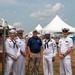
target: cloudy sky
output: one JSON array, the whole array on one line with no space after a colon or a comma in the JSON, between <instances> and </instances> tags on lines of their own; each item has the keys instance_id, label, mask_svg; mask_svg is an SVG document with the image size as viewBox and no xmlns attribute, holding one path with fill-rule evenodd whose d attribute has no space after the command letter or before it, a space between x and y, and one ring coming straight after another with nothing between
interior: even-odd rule
<instances>
[{"instance_id":1,"label":"cloudy sky","mask_svg":"<svg viewBox=\"0 0 75 75\"><path fill-rule=\"evenodd\" d=\"M26 33L31 31L32 30L40 23L42 27L46 26L55 16L57 13L61 18L62 19L67 23L72 26L75 27L75 0L0 0L0 18L4 18L9 24L17 28L18 30L18 28L22 28L24 29Z\"/></svg>"}]
</instances>

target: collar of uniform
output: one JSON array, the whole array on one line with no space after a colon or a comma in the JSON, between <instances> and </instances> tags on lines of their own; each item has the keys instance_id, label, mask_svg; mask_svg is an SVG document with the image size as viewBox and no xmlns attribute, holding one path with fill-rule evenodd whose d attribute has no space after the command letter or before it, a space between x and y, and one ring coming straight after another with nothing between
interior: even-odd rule
<instances>
[{"instance_id":1,"label":"collar of uniform","mask_svg":"<svg viewBox=\"0 0 75 75\"><path fill-rule=\"evenodd\" d=\"M51 38L47 39L46 37L45 40L51 40Z\"/></svg>"},{"instance_id":2,"label":"collar of uniform","mask_svg":"<svg viewBox=\"0 0 75 75\"><path fill-rule=\"evenodd\" d=\"M51 39L45 39L44 42L49 41L51 41Z\"/></svg>"},{"instance_id":3,"label":"collar of uniform","mask_svg":"<svg viewBox=\"0 0 75 75\"><path fill-rule=\"evenodd\" d=\"M14 39L10 37L8 38L14 40L16 39L14 37Z\"/></svg>"},{"instance_id":4,"label":"collar of uniform","mask_svg":"<svg viewBox=\"0 0 75 75\"><path fill-rule=\"evenodd\" d=\"M16 39L25 39L23 38L19 38L17 35Z\"/></svg>"},{"instance_id":5,"label":"collar of uniform","mask_svg":"<svg viewBox=\"0 0 75 75\"><path fill-rule=\"evenodd\" d=\"M66 39L67 37L68 39L68 35L66 38L63 37L62 39Z\"/></svg>"}]
</instances>

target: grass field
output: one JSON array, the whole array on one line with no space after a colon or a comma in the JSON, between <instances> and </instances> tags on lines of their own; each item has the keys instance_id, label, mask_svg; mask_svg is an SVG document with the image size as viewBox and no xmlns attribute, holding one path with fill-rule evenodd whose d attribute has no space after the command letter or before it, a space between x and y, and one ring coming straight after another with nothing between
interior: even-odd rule
<instances>
[{"instance_id":1,"label":"grass field","mask_svg":"<svg viewBox=\"0 0 75 75\"><path fill-rule=\"evenodd\" d=\"M59 59L57 54L56 59L54 63L54 73L55 75L59 75L60 71L59 73ZM75 75L75 50L71 53L72 59L72 67L73 75ZM40 67L40 74L38 75L43 75L42 64L41 62ZM0 75L2 75L2 64L0 62ZM27 69L26 71L26 75L29 75L29 71Z\"/></svg>"}]
</instances>

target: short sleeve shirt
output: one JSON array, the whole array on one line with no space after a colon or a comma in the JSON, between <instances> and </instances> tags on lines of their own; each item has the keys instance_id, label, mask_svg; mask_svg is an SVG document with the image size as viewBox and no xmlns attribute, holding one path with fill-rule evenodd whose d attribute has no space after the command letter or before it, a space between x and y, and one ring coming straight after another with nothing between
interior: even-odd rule
<instances>
[{"instance_id":1,"label":"short sleeve shirt","mask_svg":"<svg viewBox=\"0 0 75 75\"><path fill-rule=\"evenodd\" d=\"M42 45L44 50L43 53L45 55L51 54L50 55L50 56L54 55L55 57L56 53L56 43L54 39L52 39L48 40L50 39L45 39L42 41L43 45ZM48 42L48 48L46 43L46 42ZM49 40L49 42L47 41Z\"/></svg>"},{"instance_id":2,"label":"short sleeve shirt","mask_svg":"<svg viewBox=\"0 0 75 75\"><path fill-rule=\"evenodd\" d=\"M21 50L25 52L26 50L27 44L25 40L25 39L22 38L21 40L18 36L17 39L16 39L20 48L21 48Z\"/></svg>"},{"instance_id":3,"label":"short sleeve shirt","mask_svg":"<svg viewBox=\"0 0 75 75\"><path fill-rule=\"evenodd\" d=\"M29 39L27 45L28 46L30 47L30 51L33 53L39 53L40 51L40 47L42 46L42 42L40 38L38 37L36 38L32 37L30 38Z\"/></svg>"},{"instance_id":4,"label":"short sleeve shirt","mask_svg":"<svg viewBox=\"0 0 75 75\"><path fill-rule=\"evenodd\" d=\"M62 54L66 52L67 51L69 47L73 47L73 42L71 38L67 37L68 38L61 38L59 41L58 47L60 47L60 53L62 53Z\"/></svg>"}]
</instances>

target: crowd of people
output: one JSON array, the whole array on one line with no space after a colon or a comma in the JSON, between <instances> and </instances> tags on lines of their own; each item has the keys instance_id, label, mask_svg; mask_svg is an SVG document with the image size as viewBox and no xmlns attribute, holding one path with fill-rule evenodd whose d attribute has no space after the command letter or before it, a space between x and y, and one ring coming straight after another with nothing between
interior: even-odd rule
<instances>
[{"instance_id":1,"label":"crowd of people","mask_svg":"<svg viewBox=\"0 0 75 75\"><path fill-rule=\"evenodd\" d=\"M68 33L69 29L68 28L64 28L60 30L62 30L62 36L59 41L58 44L58 50L57 48L56 41L49 36L51 36L49 31L45 31L45 38L42 40L37 36L38 32L37 30L33 30L33 36L28 39L28 41L27 41L23 38L23 34L24 30L22 29L18 29L17 31L13 29L12 28L9 32L9 37L6 39L5 44L7 57L6 58L6 67L4 75L10 75L11 69L13 74L14 75L25 75L26 65L25 67L26 61L26 56L28 53L29 65L29 75L39 75L40 58L40 56L41 58L43 54L43 59L42 57L43 63L43 74L46 75L54 75L53 68L53 63L55 60L55 59L57 52L58 52L60 60L60 75L72 75L71 59L71 57L70 52L72 51L73 43L72 39L68 37Z\"/></svg>"}]
</instances>

